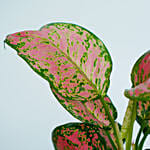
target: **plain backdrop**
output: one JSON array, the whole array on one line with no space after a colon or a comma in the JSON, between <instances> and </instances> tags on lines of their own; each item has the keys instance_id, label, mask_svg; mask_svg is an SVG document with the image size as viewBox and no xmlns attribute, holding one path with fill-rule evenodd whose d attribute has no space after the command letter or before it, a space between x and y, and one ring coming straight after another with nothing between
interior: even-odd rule
<instances>
[{"instance_id":1,"label":"plain backdrop","mask_svg":"<svg viewBox=\"0 0 150 150\"><path fill-rule=\"evenodd\" d=\"M51 139L51 132L56 126L70 122L78 122L78 120L72 117L57 101L53 95L49 87L48 82L35 73L17 54L13 49L7 46L5 50L4 48L3 41L7 35L16 32L26 30L37 30L42 26L48 23L60 21L74 23L82 26L94 33L104 42L111 55L113 63L113 70L111 76L111 82L108 93L117 109L118 109L118 116L117 121L121 123L127 106L128 99L125 98L123 94L124 90L131 87L130 75L132 67L138 58L145 52L150 49L150 0L68 0L1 0L0 3L0 81L0 150L54 150ZM138 124L135 122L133 139L135 142L136 135L139 128ZM150 148L150 135L146 141L144 148Z\"/></svg>"}]
</instances>

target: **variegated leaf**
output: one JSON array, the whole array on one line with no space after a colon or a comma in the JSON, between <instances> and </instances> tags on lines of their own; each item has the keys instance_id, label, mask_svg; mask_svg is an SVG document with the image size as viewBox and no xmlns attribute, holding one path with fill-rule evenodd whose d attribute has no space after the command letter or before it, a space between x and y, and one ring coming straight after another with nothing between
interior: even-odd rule
<instances>
[{"instance_id":1,"label":"variegated leaf","mask_svg":"<svg viewBox=\"0 0 150 150\"><path fill-rule=\"evenodd\" d=\"M51 87L51 89L58 100L68 112L69 112L76 118L83 122L88 122L99 126L103 128L107 126L108 127L110 123L108 119L108 117L106 113L102 103L101 102L98 98L94 100L85 102L79 101L69 100L64 98ZM107 104L108 105L110 109L110 113L114 119L114 121L117 117L117 113L115 108L111 102L111 101L108 96L105 96L104 99Z\"/></svg>"},{"instance_id":2,"label":"variegated leaf","mask_svg":"<svg viewBox=\"0 0 150 150\"><path fill-rule=\"evenodd\" d=\"M99 128L98 127L91 124L83 123L70 123L58 127L53 131L52 138L54 145L55 149L58 150L96 150L112 150L114 149L107 135L106 130ZM112 135L112 139L114 140L114 138ZM107 131L108 133L109 131L109 130ZM110 135L111 137L111 132Z\"/></svg>"},{"instance_id":3,"label":"variegated leaf","mask_svg":"<svg viewBox=\"0 0 150 150\"><path fill-rule=\"evenodd\" d=\"M79 26L71 24L63 23L56 23L54 24L46 25L39 31L25 31L12 34L7 36L5 42L9 45L17 50L19 55L29 63L33 68L37 72L47 79L52 83L54 88L65 97L74 100L81 100L85 101L90 100L94 98L99 94L105 97L109 84L109 78L112 67L112 64L110 56L105 46L95 35L83 28Z\"/></svg>"},{"instance_id":4,"label":"variegated leaf","mask_svg":"<svg viewBox=\"0 0 150 150\"><path fill-rule=\"evenodd\" d=\"M133 88L129 89L130 90L125 90L125 93L124 93L126 97L128 97L130 99L135 100L146 101L150 101L150 77L149 79L141 83Z\"/></svg>"},{"instance_id":5,"label":"variegated leaf","mask_svg":"<svg viewBox=\"0 0 150 150\"><path fill-rule=\"evenodd\" d=\"M87 102L95 100L98 96L103 97L105 96L109 86L109 79L112 68L111 58L105 46L102 41L98 39L95 35L84 28L77 25L65 23L53 23L43 27L38 31L24 31L15 33L7 36L5 42L17 51L19 56L23 58L31 67L32 69L48 81L53 89L62 97L66 100ZM110 112L113 112L113 107L109 107L111 108ZM102 114L105 115L105 112Z\"/></svg>"},{"instance_id":6,"label":"variegated leaf","mask_svg":"<svg viewBox=\"0 0 150 150\"><path fill-rule=\"evenodd\" d=\"M134 87L145 81L149 78L150 78L150 50L148 51L138 59L134 66L132 70L131 77L131 79L133 86Z\"/></svg>"},{"instance_id":7,"label":"variegated leaf","mask_svg":"<svg viewBox=\"0 0 150 150\"><path fill-rule=\"evenodd\" d=\"M132 70L131 77L132 82L133 86L132 86L133 88L138 85L144 82L150 78L150 50L147 52L138 59L134 66ZM150 127L150 119L147 118L150 118L149 116L150 106L150 101L138 101L137 104L137 120L140 125L144 124L143 123L147 124L147 127Z\"/></svg>"}]
</instances>

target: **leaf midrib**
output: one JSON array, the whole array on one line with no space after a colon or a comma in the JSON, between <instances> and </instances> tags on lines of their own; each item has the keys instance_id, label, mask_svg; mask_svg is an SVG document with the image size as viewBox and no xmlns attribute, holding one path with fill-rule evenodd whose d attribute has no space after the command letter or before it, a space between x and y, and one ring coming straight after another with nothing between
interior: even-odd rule
<instances>
[{"instance_id":1,"label":"leaf midrib","mask_svg":"<svg viewBox=\"0 0 150 150\"><path fill-rule=\"evenodd\" d=\"M61 53L63 53L68 60L76 67L83 76L84 78L85 76L85 79L89 82L89 86L90 85L93 87L97 94L100 92L98 90L92 81L90 81L86 74L82 71L78 65L67 55L66 54L66 53L55 45L52 41L48 40L52 45L53 46L58 49ZM40 36L40 38L41 38L41 37Z\"/></svg>"}]
</instances>

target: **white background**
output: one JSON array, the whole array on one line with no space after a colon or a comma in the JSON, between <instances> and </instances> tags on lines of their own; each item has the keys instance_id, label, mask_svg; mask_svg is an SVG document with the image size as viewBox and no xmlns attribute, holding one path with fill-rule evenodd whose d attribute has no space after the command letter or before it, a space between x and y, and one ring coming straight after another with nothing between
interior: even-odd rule
<instances>
[{"instance_id":1,"label":"white background","mask_svg":"<svg viewBox=\"0 0 150 150\"><path fill-rule=\"evenodd\" d=\"M0 85L0 150L53 150L53 146L51 140L51 131L57 126L65 123L78 121L71 116L57 101L50 90L48 83L33 71L16 53L13 49L7 46L4 50L3 41L7 35L18 31L29 30L35 30L48 23L59 21L74 23L82 26L88 29L97 35L105 44L111 55L113 63L113 70L111 76L111 83L108 93L117 109L118 109L118 117L117 121L122 122L128 100L123 95L124 89L131 87L130 74L132 67L136 60L146 51L150 48L150 0L66 0L4 0L0 2ZM150 135L146 141L145 148L150 148ZM136 122L133 139L135 140L137 131L139 127Z\"/></svg>"}]
</instances>

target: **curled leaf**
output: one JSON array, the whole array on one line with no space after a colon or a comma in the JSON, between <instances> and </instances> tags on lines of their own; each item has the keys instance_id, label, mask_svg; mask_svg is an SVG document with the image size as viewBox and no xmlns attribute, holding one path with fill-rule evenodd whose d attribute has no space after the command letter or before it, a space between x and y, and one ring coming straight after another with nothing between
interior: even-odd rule
<instances>
[{"instance_id":1,"label":"curled leaf","mask_svg":"<svg viewBox=\"0 0 150 150\"><path fill-rule=\"evenodd\" d=\"M150 77L149 79L142 83L141 83L135 87L128 90L125 90L125 93L124 93L126 97L128 97L130 99L135 100L146 101L150 101Z\"/></svg>"},{"instance_id":2,"label":"curled leaf","mask_svg":"<svg viewBox=\"0 0 150 150\"><path fill-rule=\"evenodd\" d=\"M55 149L60 150L72 150L70 149L77 150L91 150L95 149L102 150L112 150L114 149L108 137L107 137L106 130L99 128L98 127L91 124L83 123L70 123L58 127L53 131L52 138L54 145ZM114 137L112 135L112 137L114 141ZM107 130L108 133L110 131L108 130ZM110 135L111 137L111 132Z\"/></svg>"}]
</instances>

